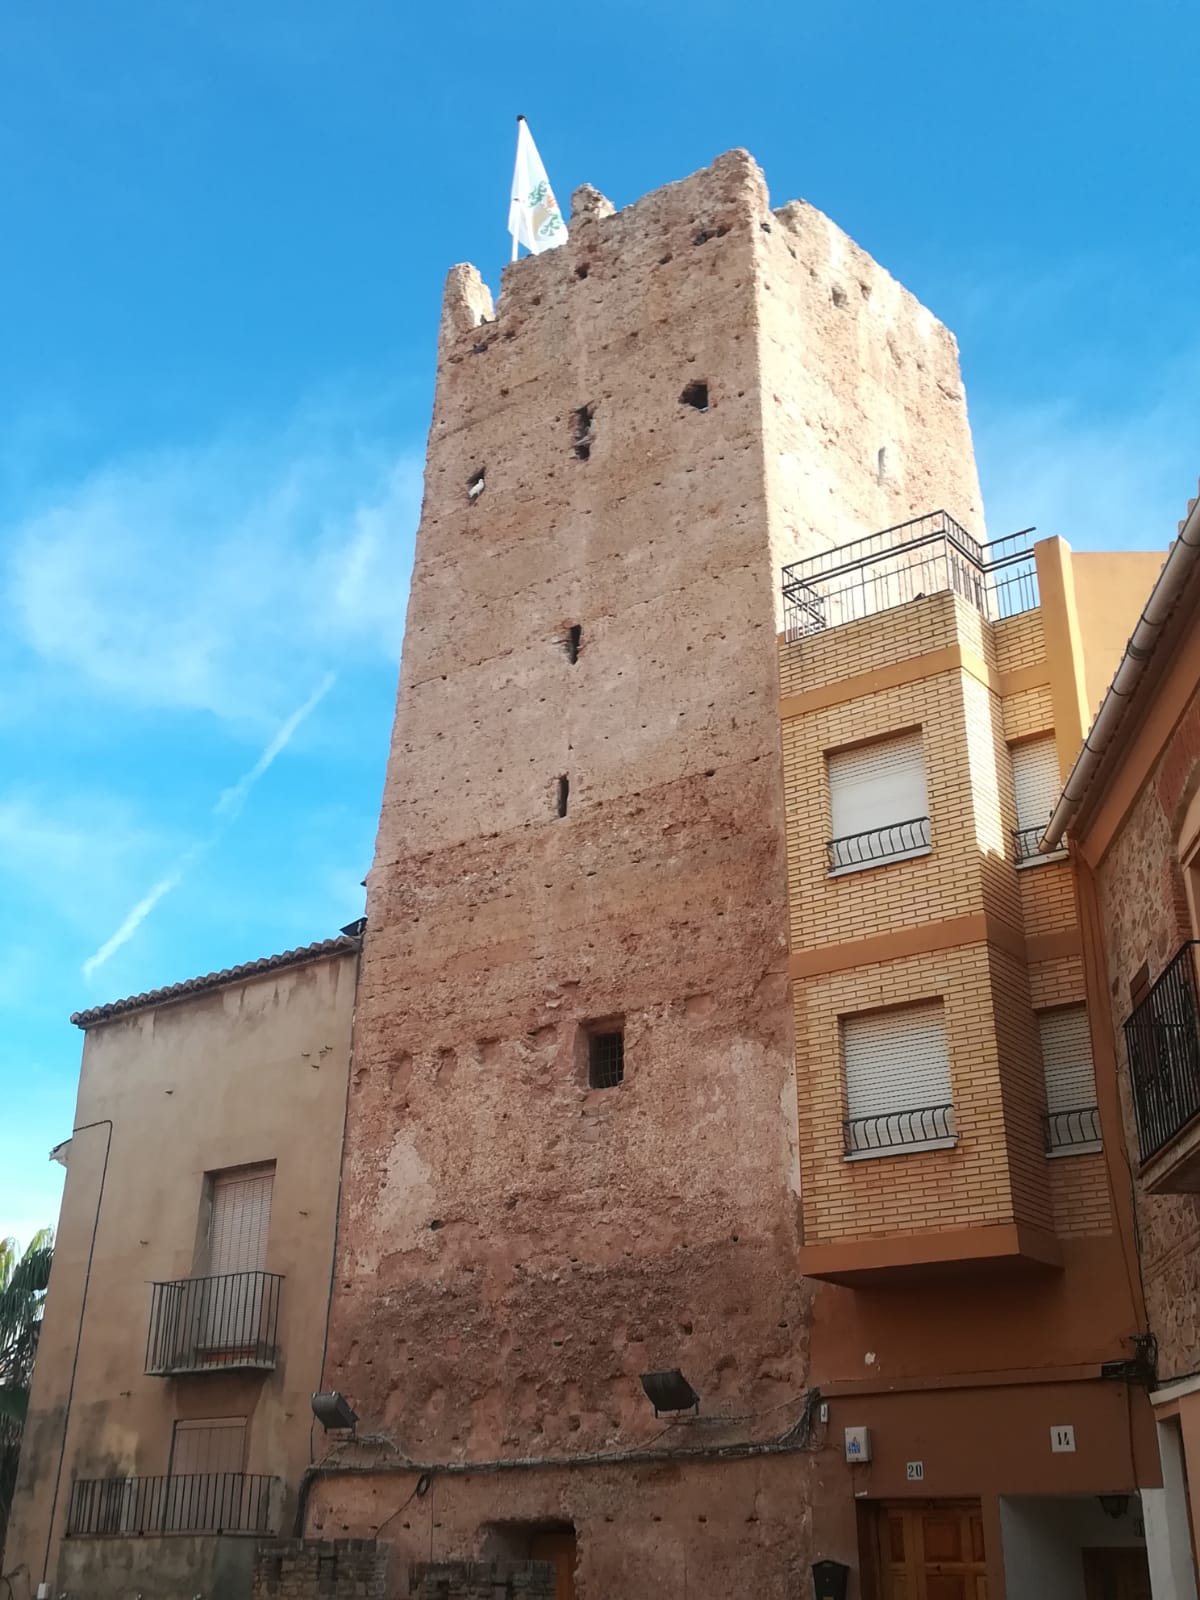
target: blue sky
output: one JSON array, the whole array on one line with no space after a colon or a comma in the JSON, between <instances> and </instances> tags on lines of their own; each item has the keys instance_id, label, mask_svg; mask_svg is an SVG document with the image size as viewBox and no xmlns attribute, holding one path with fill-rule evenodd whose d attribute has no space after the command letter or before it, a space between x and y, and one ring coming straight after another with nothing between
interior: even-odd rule
<instances>
[{"instance_id":1,"label":"blue sky","mask_svg":"<svg viewBox=\"0 0 1200 1600\"><path fill-rule=\"evenodd\" d=\"M993 535L1032 523L1086 548L1165 546L1200 468L1200 254L1192 118L1200 13L1185 0L1014 0L1002 7L865 0L853 7L759 0L445 7L325 0L64 0L53 6L6 6L0 76L0 894L7 913L0 928L0 1235L54 1221L61 1175L45 1154L71 1127L81 1035L67 1022L71 1010L326 936L361 912L392 707L430 401L441 282L450 262L470 259L498 287L516 111L526 112L560 197L587 179L620 206L742 144L763 164L776 205L799 195L825 209L958 333ZM162 893L124 943L103 949L157 889Z\"/></svg>"}]
</instances>

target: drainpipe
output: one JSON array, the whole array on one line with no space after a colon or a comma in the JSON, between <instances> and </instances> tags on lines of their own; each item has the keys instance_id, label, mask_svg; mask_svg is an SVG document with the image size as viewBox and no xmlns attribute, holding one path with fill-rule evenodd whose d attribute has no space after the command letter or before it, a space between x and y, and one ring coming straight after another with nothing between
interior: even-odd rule
<instances>
[{"instance_id":1,"label":"drainpipe","mask_svg":"<svg viewBox=\"0 0 1200 1600\"><path fill-rule=\"evenodd\" d=\"M62 1433L42 1566L42 1577L38 1587L38 1597L49 1592L48 1569L69 1430L71 1408L75 1387L90 1279L113 1135L113 1123L111 1119L100 1119L94 1122L77 1126L72 1129L72 1139L81 1132L105 1126L107 1130L105 1153L96 1203L80 1305L74 1352L64 1412Z\"/></svg>"},{"instance_id":2,"label":"drainpipe","mask_svg":"<svg viewBox=\"0 0 1200 1600\"><path fill-rule=\"evenodd\" d=\"M1142 678L1165 625L1200 561L1200 498L1190 501L1187 515L1131 637L1111 685L1074 764L1038 850L1044 852L1055 850L1081 805L1091 781L1126 714L1128 704Z\"/></svg>"}]
</instances>

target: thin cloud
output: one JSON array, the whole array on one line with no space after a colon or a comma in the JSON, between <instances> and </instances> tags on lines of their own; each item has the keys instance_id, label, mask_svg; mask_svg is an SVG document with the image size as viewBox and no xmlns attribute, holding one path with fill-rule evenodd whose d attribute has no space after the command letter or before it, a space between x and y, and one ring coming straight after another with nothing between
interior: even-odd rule
<instances>
[{"instance_id":1,"label":"thin cloud","mask_svg":"<svg viewBox=\"0 0 1200 1600\"><path fill-rule=\"evenodd\" d=\"M209 847L207 843L190 848L132 909L114 933L82 964L82 974L87 979L118 950L131 939L146 918L158 903L181 882L187 870Z\"/></svg>"},{"instance_id":2,"label":"thin cloud","mask_svg":"<svg viewBox=\"0 0 1200 1600\"><path fill-rule=\"evenodd\" d=\"M294 685L330 659L345 667L393 664L398 658L421 487L420 456L364 442L346 420L327 413L306 415L272 435L234 435L117 461L42 498L0 529L0 548L11 552L0 568L0 595L12 624L0 646L10 718L44 717L51 694L77 705L83 695L122 708L210 713L241 730L272 726L289 704Z\"/></svg>"},{"instance_id":3,"label":"thin cloud","mask_svg":"<svg viewBox=\"0 0 1200 1600\"><path fill-rule=\"evenodd\" d=\"M330 671L324 678L310 697L288 717L254 764L238 782L221 794L214 809L215 814L231 822L239 815L251 790L285 748L299 727L333 687L336 675Z\"/></svg>"},{"instance_id":4,"label":"thin cloud","mask_svg":"<svg viewBox=\"0 0 1200 1600\"><path fill-rule=\"evenodd\" d=\"M337 677L330 671L304 703L288 716L253 764L234 785L222 792L212 810L218 824L209 837L185 850L167 871L133 907L115 931L82 965L82 974L87 980L133 937L157 905L179 885L193 865L216 846L241 813L252 790L289 743L299 728L330 691Z\"/></svg>"}]
</instances>

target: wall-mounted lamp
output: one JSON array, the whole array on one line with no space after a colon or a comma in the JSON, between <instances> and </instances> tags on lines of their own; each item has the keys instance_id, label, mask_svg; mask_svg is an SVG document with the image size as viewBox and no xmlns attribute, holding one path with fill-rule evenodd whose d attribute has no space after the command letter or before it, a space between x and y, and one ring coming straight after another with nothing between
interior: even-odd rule
<instances>
[{"instance_id":1,"label":"wall-mounted lamp","mask_svg":"<svg viewBox=\"0 0 1200 1600\"><path fill-rule=\"evenodd\" d=\"M1130 1498L1128 1494L1102 1494L1097 1497L1100 1505L1105 1514L1116 1521L1122 1518L1128 1511Z\"/></svg>"},{"instance_id":2,"label":"wall-mounted lamp","mask_svg":"<svg viewBox=\"0 0 1200 1600\"><path fill-rule=\"evenodd\" d=\"M699 1396L678 1368L640 1374L640 1381L644 1391L654 1408L656 1417L663 1412L678 1412L691 1409L699 1410Z\"/></svg>"},{"instance_id":3,"label":"wall-mounted lamp","mask_svg":"<svg viewBox=\"0 0 1200 1600\"><path fill-rule=\"evenodd\" d=\"M338 1392L313 1393L311 1400L311 1407L314 1416L326 1430L353 1430L358 1419L356 1414L345 1397Z\"/></svg>"}]
</instances>

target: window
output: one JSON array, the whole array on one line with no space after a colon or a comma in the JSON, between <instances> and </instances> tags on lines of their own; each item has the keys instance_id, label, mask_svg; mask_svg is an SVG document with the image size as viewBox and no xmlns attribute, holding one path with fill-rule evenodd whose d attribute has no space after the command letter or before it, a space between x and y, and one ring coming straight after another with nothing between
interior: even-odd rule
<instances>
[{"instance_id":1,"label":"window","mask_svg":"<svg viewBox=\"0 0 1200 1600\"><path fill-rule=\"evenodd\" d=\"M829 753L827 760L833 835L827 847L830 875L839 875L930 853L930 837L926 780L922 740L918 730L894 739Z\"/></svg>"},{"instance_id":2,"label":"window","mask_svg":"<svg viewBox=\"0 0 1200 1600\"><path fill-rule=\"evenodd\" d=\"M262 1272L265 1268L275 1165L271 1163L217 1174L212 1178L212 1203L209 1242L209 1276L245 1272Z\"/></svg>"},{"instance_id":3,"label":"window","mask_svg":"<svg viewBox=\"0 0 1200 1600\"><path fill-rule=\"evenodd\" d=\"M1075 1005L1038 1013L1047 1104L1046 1149L1049 1154L1080 1153L1100 1149L1100 1132L1089 1024L1085 1005Z\"/></svg>"},{"instance_id":4,"label":"window","mask_svg":"<svg viewBox=\"0 0 1200 1600\"><path fill-rule=\"evenodd\" d=\"M244 1417L179 1421L175 1422L168 1476L163 1488L163 1532L215 1531L240 1525L238 1513L243 1491L246 1427Z\"/></svg>"},{"instance_id":5,"label":"window","mask_svg":"<svg viewBox=\"0 0 1200 1600\"><path fill-rule=\"evenodd\" d=\"M846 1090L845 1152L851 1158L942 1148L955 1144L949 1062L942 1003L937 1001L891 1011L859 1014L842 1018L842 1045Z\"/></svg>"},{"instance_id":6,"label":"window","mask_svg":"<svg viewBox=\"0 0 1200 1600\"><path fill-rule=\"evenodd\" d=\"M207 1274L189 1304L194 1304L197 1352L205 1364L228 1364L236 1358L257 1351L263 1340L265 1324L273 1318L276 1303L274 1283L265 1276L274 1173L274 1163L214 1174L211 1184Z\"/></svg>"},{"instance_id":7,"label":"window","mask_svg":"<svg viewBox=\"0 0 1200 1600\"><path fill-rule=\"evenodd\" d=\"M1013 746L1011 752L1018 827L1014 835L1015 859L1019 862L1060 858L1062 852L1039 856L1038 845L1059 799L1061 787L1056 744L1054 735L1047 735Z\"/></svg>"},{"instance_id":8,"label":"window","mask_svg":"<svg viewBox=\"0 0 1200 1600\"><path fill-rule=\"evenodd\" d=\"M208 1419L179 1421L175 1422L170 1469L170 1476L185 1476L212 1473L237 1473L243 1469L245 1443L245 1418Z\"/></svg>"},{"instance_id":9,"label":"window","mask_svg":"<svg viewBox=\"0 0 1200 1600\"><path fill-rule=\"evenodd\" d=\"M591 1032L588 1036L588 1087L599 1089L615 1087L624 1080L624 1040L623 1029L610 1027L602 1031Z\"/></svg>"}]
</instances>

